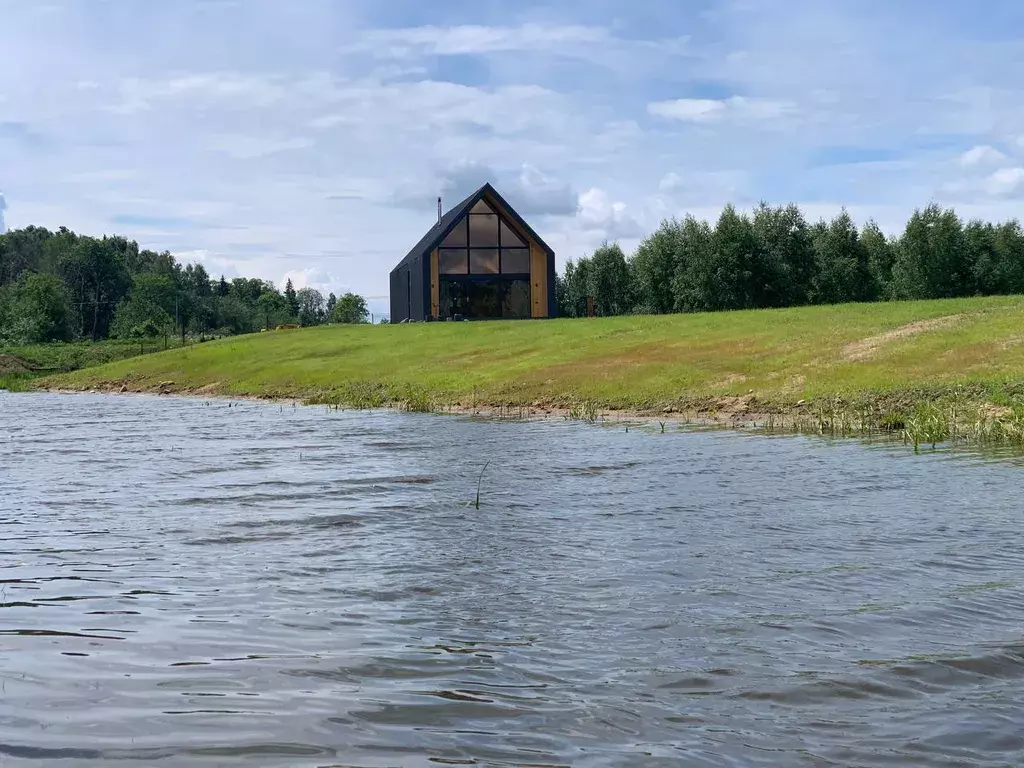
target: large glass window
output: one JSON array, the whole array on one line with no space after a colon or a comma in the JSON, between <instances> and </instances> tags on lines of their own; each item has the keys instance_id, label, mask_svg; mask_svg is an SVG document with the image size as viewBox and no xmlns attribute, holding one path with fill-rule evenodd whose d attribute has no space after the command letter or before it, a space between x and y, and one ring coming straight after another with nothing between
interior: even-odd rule
<instances>
[{"instance_id":1,"label":"large glass window","mask_svg":"<svg viewBox=\"0 0 1024 768\"><path fill-rule=\"evenodd\" d=\"M468 217L469 223L469 246L474 248L479 247L497 247L499 243L499 225L498 216L494 214L475 214L471 213Z\"/></svg>"},{"instance_id":2,"label":"large glass window","mask_svg":"<svg viewBox=\"0 0 1024 768\"><path fill-rule=\"evenodd\" d=\"M438 250L439 258L439 274L468 274L468 269L467 251L464 249L448 249L442 248Z\"/></svg>"},{"instance_id":3,"label":"large glass window","mask_svg":"<svg viewBox=\"0 0 1024 768\"><path fill-rule=\"evenodd\" d=\"M530 274L530 253L528 248L501 248L501 272L504 274Z\"/></svg>"},{"instance_id":4,"label":"large glass window","mask_svg":"<svg viewBox=\"0 0 1024 768\"><path fill-rule=\"evenodd\" d=\"M497 249L471 249L469 252L470 274L497 274L499 271L499 258Z\"/></svg>"},{"instance_id":5,"label":"large glass window","mask_svg":"<svg viewBox=\"0 0 1024 768\"><path fill-rule=\"evenodd\" d=\"M472 318L483 319L500 318L502 306L501 297L501 283L497 281L474 281L468 283L469 289L469 303L468 316Z\"/></svg>"},{"instance_id":6,"label":"large glass window","mask_svg":"<svg viewBox=\"0 0 1024 768\"><path fill-rule=\"evenodd\" d=\"M531 301L530 284L528 280L512 280L504 282L502 310L502 317L512 319L522 319L531 317Z\"/></svg>"},{"instance_id":7,"label":"large glass window","mask_svg":"<svg viewBox=\"0 0 1024 768\"><path fill-rule=\"evenodd\" d=\"M526 242L513 231L503 219L500 225L500 233L501 245L504 247L526 247Z\"/></svg>"},{"instance_id":8,"label":"large glass window","mask_svg":"<svg viewBox=\"0 0 1024 768\"><path fill-rule=\"evenodd\" d=\"M462 220L453 228L445 238L441 245L443 247L465 247L468 245L467 232L467 224L465 220Z\"/></svg>"},{"instance_id":9,"label":"large glass window","mask_svg":"<svg viewBox=\"0 0 1024 768\"><path fill-rule=\"evenodd\" d=\"M460 280L441 280L439 288L439 310L441 318L449 318L457 315L468 316L468 283Z\"/></svg>"},{"instance_id":10,"label":"large glass window","mask_svg":"<svg viewBox=\"0 0 1024 768\"><path fill-rule=\"evenodd\" d=\"M473 319L522 319L531 317L531 301L530 284L528 280L499 278L491 279L468 279L442 278L439 289L439 310L441 318L449 318L457 315Z\"/></svg>"}]
</instances>

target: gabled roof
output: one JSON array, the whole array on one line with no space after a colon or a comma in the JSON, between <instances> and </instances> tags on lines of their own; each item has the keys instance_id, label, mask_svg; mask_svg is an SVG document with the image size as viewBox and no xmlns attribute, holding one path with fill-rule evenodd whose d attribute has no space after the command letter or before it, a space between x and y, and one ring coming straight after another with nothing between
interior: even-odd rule
<instances>
[{"instance_id":1,"label":"gabled roof","mask_svg":"<svg viewBox=\"0 0 1024 768\"><path fill-rule=\"evenodd\" d=\"M434 225L408 253L396 267L404 265L418 256L423 256L433 251L444 239L455 226L472 208L482 198L489 197L508 213L513 222L549 255L553 256L554 252L510 205L501 196L490 183L486 183L443 215L440 221Z\"/></svg>"}]
</instances>

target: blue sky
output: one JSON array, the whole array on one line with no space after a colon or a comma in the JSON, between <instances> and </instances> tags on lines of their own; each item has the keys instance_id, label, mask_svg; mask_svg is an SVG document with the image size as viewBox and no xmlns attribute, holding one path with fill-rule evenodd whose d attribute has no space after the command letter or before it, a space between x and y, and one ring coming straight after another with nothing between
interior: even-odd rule
<instances>
[{"instance_id":1,"label":"blue sky","mask_svg":"<svg viewBox=\"0 0 1024 768\"><path fill-rule=\"evenodd\" d=\"M812 219L833 214L844 204L860 222L871 216L891 232L918 206L934 201L955 206L965 217L1017 218L1024 189L1024 4L1010 0L967 2L911 0L564 0L560 2L364 0L170 0L160 3L125 0L0 0L0 226L65 225L83 233L120 233L230 276L241 274L367 295L376 309L386 306L387 272L433 222L438 193L450 204L488 179L515 204L564 260L586 254L607 237L631 248L664 217L688 213L714 219L724 203L798 202Z\"/></svg>"}]
</instances>

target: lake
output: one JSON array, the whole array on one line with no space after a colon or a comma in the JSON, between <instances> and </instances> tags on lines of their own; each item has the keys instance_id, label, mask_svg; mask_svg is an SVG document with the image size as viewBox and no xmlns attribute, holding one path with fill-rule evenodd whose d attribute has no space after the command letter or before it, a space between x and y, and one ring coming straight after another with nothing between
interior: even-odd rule
<instances>
[{"instance_id":1,"label":"lake","mask_svg":"<svg viewBox=\"0 0 1024 768\"><path fill-rule=\"evenodd\" d=\"M458 417L152 397L0 393L0 766L122 766L1005 766L1021 764L1024 745L1024 540L1021 467L1013 460L813 439L720 432L648 431L565 422L490 422Z\"/></svg>"}]
</instances>

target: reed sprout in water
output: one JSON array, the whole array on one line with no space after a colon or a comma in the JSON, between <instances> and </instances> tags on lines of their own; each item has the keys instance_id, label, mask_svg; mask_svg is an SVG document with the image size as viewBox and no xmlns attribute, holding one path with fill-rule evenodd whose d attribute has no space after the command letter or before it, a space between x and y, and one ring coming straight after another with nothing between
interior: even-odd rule
<instances>
[{"instance_id":1,"label":"reed sprout in water","mask_svg":"<svg viewBox=\"0 0 1024 768\"><path fill-rule=\"evenodd\" d=\"M566 420L575 420L584 421L588 423L595 423L598 418L598 408L596 402L590 399L582 399L574 402L570 407L566 416Z\"/></svg>"},{"instance_id":2,"label":"reed sprout in water","mask_svg":"<svg viewBox=\"0 0 1024 768\"><path fill-rule=\"evenodd\" d=\"M482 478L485 471L490 464L490 460L488 460L483 467L478 478L478 484L476 496L475 501L475 507L478 511L480 507Z\"/></svg>"}]
</instances>

